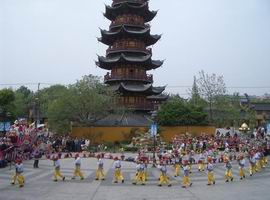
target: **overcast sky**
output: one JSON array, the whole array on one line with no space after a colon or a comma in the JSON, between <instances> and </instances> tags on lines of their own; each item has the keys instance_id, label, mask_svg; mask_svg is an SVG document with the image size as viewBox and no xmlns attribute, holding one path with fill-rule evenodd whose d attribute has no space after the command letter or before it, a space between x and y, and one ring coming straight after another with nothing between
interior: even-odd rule
<instances>
[{"instance_id":1,"label":"overcast sky","mask_svg":"<svg viewBox=\"0 0 270 200\"><path fill-rule=\"evenodd\" d=\"M230 93L237 91L260 95L270 91L270 0L150 0L150 10L159 10L157 17L151 22L152 28L152 34L163 34L162 38L153 48L153 59L167 59L162 67L149 73L154 73L154 86L168 85L166 92L186 94L188 89L182 86L190 86L193 82L193 76L202 70L208 73L215 73L219 75L223 75L227 86ZM97 58L96 54L105 55L106 46L97 42L96 37L100 36L99 27L107 29L110 23L102 14L105 9L104 4L110 4L112 0L0 0L0 84L0 88L7 86L2 84L31 83L55 83L68 84L73 83L84 75L89 73L100 76L104 75L107 71L97 68L94 62ZM265 87L263 88L230 88L232 87ZM32 85L33 90L38 87Z\"/></svg>"}]
</instances>

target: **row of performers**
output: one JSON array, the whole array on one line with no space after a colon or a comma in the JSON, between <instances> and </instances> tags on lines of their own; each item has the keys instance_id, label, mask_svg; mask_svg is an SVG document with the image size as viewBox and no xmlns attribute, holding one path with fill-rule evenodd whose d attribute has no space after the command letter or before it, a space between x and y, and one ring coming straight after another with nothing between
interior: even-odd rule
<instances>
[{"instance_id":1,"label":"row of performers","mask_svg":"<svg viewBox=\"0 0 270 200\"><path fill-rule=\"evenodd\" d=\"M173 165L174 169L174 176L176 177L180 176L180 171L183 170L182 186L183 188L190 187L192 184L189 177L191 170L192 164L187 160L180 161L182 160L179 157L175 156ZM204 160L201 159L198 163L198 170L201 171L207 170L207 175L208 181L207 185L215 185L214 166L212 157L209 156ZM134 185L139 184L145 185L147 180L148 175L147 170L147 163L141 159L136 162L136 173L133 182ZM249 175L252 176L255 172L259 172L263 168L265 168L267 161L267 157L260 157L256 154L252 154L248 157L249 161ZM170 187L171 185L170 179L167 170L168 167L165 161L160 160L157 167L160 171L159 183L158 186L166 185ZM14 185L17 181L19 186L23 188L25 181L23 174L24 168L21 160L17 160L15 166L15 173L12 177L12 181L11 184ZM124 183L124 178L121 171L121 162L119 158L115 157L113 162L114 174L114 184L119 182ZM61 171L61 167L60 160L57 155L53 157L54 165L54 169L53 180L57 182L59 179L65 182L65 176L62 175ZM232 162L232 156L224 157L225 169L225 182L233 181ZM96 180L105 180L104 165L103 158L99 155L97 155L97 161ZM82 180L85 179L81 170L81 159L79 154L75 154L75 163L74 173L72 179L78 177ZM238 158L239 171L240 179L244 179L246 176L245 170L246 164L245 156L241 153Z\"/></svg>"}]
</instances>

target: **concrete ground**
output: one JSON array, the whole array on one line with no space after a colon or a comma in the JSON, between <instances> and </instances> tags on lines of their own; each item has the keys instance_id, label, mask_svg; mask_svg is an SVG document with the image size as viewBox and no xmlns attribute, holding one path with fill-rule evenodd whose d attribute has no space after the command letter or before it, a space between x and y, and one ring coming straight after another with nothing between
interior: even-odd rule
<instances>
[{"instance_id":1,"label":"concrete ground","mask_svg":"<svg viewBox=\"0 0 270 200\"><path fill-rule=\"evenodd\" d=\"M113 160L105 160L106 181L95 181L96 158L82 158L82 171L84 172L86 179L82 181L78 179L76 180L70 180L73 173L73 159L61 159L62 168L62 172L68 179L64 182L60 181L56 182L52 181L53 167L53 163L49 160L41 160L39 169L32 169L33 161L24 161L25 169L24 173L26 180L25 187L19 189L18 185L10 185L10 178L14 170L14 166L10 171L9 167L4 169L0 169L0 200L92 200L157 200L161 199L176 200L204 200L208 199L223 200L227 199L232 200L266 200L270 199L270 166L251 177L248 176L244 181L239 180L238 171L237 163L233 163L234 181L229 183L224 183L224 168L222 164L217 164L215 167L216 186L207 186L207 177L205 172L198 172L194 165L191 176L191 180L193 184L192 188L185 189L181 188L181 177L173 178L173 169L169 166L169 174L171 175L172 187L165 186L161 187L157 186L159 174L158 169L153 168L149 168L149 180L145 186L137 185L132 185L132 179L135 173L135 163L122 162L123 174L125 178L125 183L120 183L116 184L112 182L113 173L112 164Z\"/></svg>"}]
</instances>

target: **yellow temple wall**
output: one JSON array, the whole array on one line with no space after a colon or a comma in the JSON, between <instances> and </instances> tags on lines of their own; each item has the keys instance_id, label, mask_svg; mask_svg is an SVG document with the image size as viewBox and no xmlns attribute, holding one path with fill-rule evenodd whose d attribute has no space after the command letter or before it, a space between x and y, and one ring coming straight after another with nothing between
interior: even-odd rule
<instances>
[{"instance_id":1,"label":"yellow temple wall","mask_svg":"<svg viewBox=\"0 0 270 200\"><path fill-rule=\"evenodd\" d=\"M135 130L139 130L141 132L145 132L147 131L149 127L73 127L72 129L71 136L74 137L82 138L86 138L90 139L92 144L94 143L113 142L118 142L127 141L131 140L131 132ZM216 127L210 126L178 126L172 127L162 126L164 127L160 127L160 134L165 142L170 142L175 135L179 135L184 134L187 132L193 136L197 136L201 134L202 133L204 133L208 135L213 135L215 132Z\"/></svg>"}]
</instances>

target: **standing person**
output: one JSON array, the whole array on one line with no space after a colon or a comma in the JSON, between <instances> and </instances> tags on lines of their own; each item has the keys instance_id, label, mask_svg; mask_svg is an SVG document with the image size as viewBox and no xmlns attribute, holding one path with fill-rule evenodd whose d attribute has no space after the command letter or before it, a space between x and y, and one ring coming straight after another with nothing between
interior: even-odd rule
<instances>
[{"instance_id":1,"label":"standing person","mask_svg":"<svg viewBox=\"0 0 270 200\"><path fill-rule=\"evenodd\" d=\"M253 152L250 152L249 159L249 171L251 177L256 171L256 161L255 156Z\"/></svg>"},{"instance_id":2,"label":"standing person","mask_svg":"<svg viewBox=\"0 0 270 200\"><path fill-rule=\"evenodd\" d=\"M34 148L33 157L34 155L34 161L33 168L39 168L38 164L39 166L39 161L41 153L37 145L35 145Z\"/></svg>"},{"instance_id":3,"label":"standing person","mask_svg":"<svg viewBox=\"0 0 270 200\"><path fill-rule=\"evenodd\" d=\"M206 168L208 172L208 181L207 185L213 185L211 184L215 185L214 171L212 170L214 170L213 161L212 157L208 157L207 161L208 161Z\"/></svg>"},{"instance_id":4,"label":"standing person","mask_svg":"<svg viewBox=\"0 0 270 200\"><path fill-rule=\"evenodd\" d=\"M137 183L138 178L139 174L139 169L140 161L138 158L136 161L136 172L133 182L134 185L138 184Z\"/></svg>"},{"instance_id":5,"label":"standing person","mask_svg":"<svg viewBox=\"0 0 270 200\"><path fill-rule=\"evenodd\" d=\"M15 168L15 173L13 177L12 176L12 180L11 184L14 185L16 183L16 179L18 181L19 185L19 187L23 187L25 182L25 179L23 175L22 174L24 170L24 167L21 159L17 159L16 161Z\"/></svg>"},{"instance_id":6,"label":"standing person","mask_svg":"<svg viewBox=\"0 0 270 200\"><path fill-rule=\"evenodd\" d=\"M124 183L124 178L121 171L121 162L118 157L115 157L114 159L113 168L115 169L114 174L114 183L118 183L118 181L122 181L120 182Z\"/></svg>"},{"instance_id":7,"label":"standing person","mask_svg":"<svg viewBox=\"0 0 270 200\"><path fill-rule=\"evenodd\" d=\"M239 169L240 180L243 180L241 179L245 178L245 169L244 171L245 164L245 160L243 155L241 154L239 157L238 161Z\"/></svg>"},{"instance_id":8,"label":"standing person","mask_svg":"<svg viewBox=\"0 0 270 200\"><path fill-rule=\"evenodd\" d=\"M143 161L144 160L140 160L137 165L136 167L137 171L136 176L135 176L133 184L135 185L139 183L140 181L142 185L145 185L146 178L145 169L145 165Z\"/></svg>"},{"instance_id":9,"label":"standing person","mask_svg":"<svg viewBox=\"0 0 270 200\"><path fill-rule=\"evenodd\" d=\"M76 137L74 141L74 151L77 152L79 151L79 146L78 148L79 142L79 141L77 137Z\"/></svg>"},{"instance_id":10,"label":"standing person","mask_svg":"<svg viewBox=\"0 0 270 200\"><path fill-rule=\"evenodd\" d=\"M204 171L205 169L205 158L204 153L202 153L199 155L198 166L198 171Z\"/></svg>"},{"instance_id":11,"label":"standing person","mask_svg":"<svg viewBox=\"0 0 270 200\"><path fill-rule=\"evenodd\" d=\"M259 152L260 156L259 165L260 163L261 169L262 169L266 167L264 160L264 152L263 148L259 148Z\"/></svg>"},{"instance_id":12,"label":"standing person","mask_svg":"<svg viewBox=\"0 0 270 200\"><path fill-rule=\"evenodd\" d=\"M228 160L227 156L224 160L225 162L225 169L226 167L225 176L225 182L229 182L229 180L233 181L232 166L231 159L233 158L230 156Z\"/></svg>"},{"instance_id":13,"label":"standing person","mask_svg":"<svg viewBox=\"0 0 270 200\"><path fill-rule=\"evenodd\" d=\"M149 176L147 168L148 166L148 159L144 159L143 162L144 162L145 170L144 169L145 175L145 181L147 181Z\"/></svg>"},{"instance_id":14,"label":"standing person","mask_svg":"<svg viewBox=\"0 0 270 200\"><path fill-rule=\"evenodd\" d=\"M267 151L265 147L263 150L262 148L262 158L263 156L262 160L263 164L263 168L265 168L267 165L268 161L267 156Z\"/></svg>"},{"instance_id":15,"label":"standing person","mask_svg":"<svg viewBox=\"0 0 270 200\"><path fill-rule=\"evenodd\" d=\"M174 177L176 177L180 176L180 172L181 164L180 165L181 161L180 156L177 154L175 154L174 159L173 163L174 161Z\"/></svg>"},{"instance_id":16,"label":"standing person","mask_svg":"<svg viewBox=\"0 0 270 200\"><path fill-rule=\"evenodd\" d=\"M104 163L102 158L103 157L98 154L97 157L97 166L96 175L96 179L94 180L105 180L104 169Z\"/></svg>"},{"instance_id":17,"label":"standing person","mask_svg":"<svg viewBox=\"0 0 270 200\"><path fill-rule=\"evenodd\" d=\"M194 161L194 152L195 151L191 150L188 155L188 159L189 167L190 168L189 173L192 173L192 165Z\"/></svg>"},{"instance_id":18,"label":"standing person","mask_svg":"<svg viewBox=\"0 0 270 200\"><path fill-rule=\"evenodd\" d=\"M184 174L182 181L182 187L185 188L189 186L191 187L192 186L192 182L191 184L189 177L190 171L189 161L188 160L184 160L183 166L183 170Z\"/></svg>"},{"instance_id":19,"label":"standing person","mask_svg":"<svg viewBox=\"0 0 270 200\"><path fill-rule=\"evenodd\" d=\"M82 181L84 178L84 177L81 171L81 159L78 153L75 155L75 166L74 173L72 179L75 179L78 175L81 179Z\"/></svg>"},{"instance_id":20,"label":"standing person","mask_svg":"<svg viewBox=\"0 0 270 200\"><path fill-rule=\"evenodd\" d=\"M256 153L255 153L256 167L256 172L260 172L262 168L261 162L262 158L261 154L259 150L258 149Z\"/></svg>"},{"instance_id":21,"label":"standing person","mask_svg":"<svg viewBox=\"0 0 270 200\"><path fill-rule=\"evenodd\" d=\"M171 187L171 182L170 184L169 178L167 174L167 167L165 162L161 160L160 162L160 166L159 164L158 169L159 169L161 173L160 172L159 185L157 185L161 187L163 184L168 184L168 187Z\"/></svg>"},{"instance_id":22,"label":"standing person","mask_svg":"<svg viewBox=\"0 0 270 200\"><path fill-rule=\"evenodd\" d=\"M60 161L57 155L53 158L55 168L54 175L54 181L56 182L58 181L57 177L63 178L61 179L64 181L65 181L65 177L61 174L60 168L61 167L60 162Z\"/></svg>"}]
</instances>

